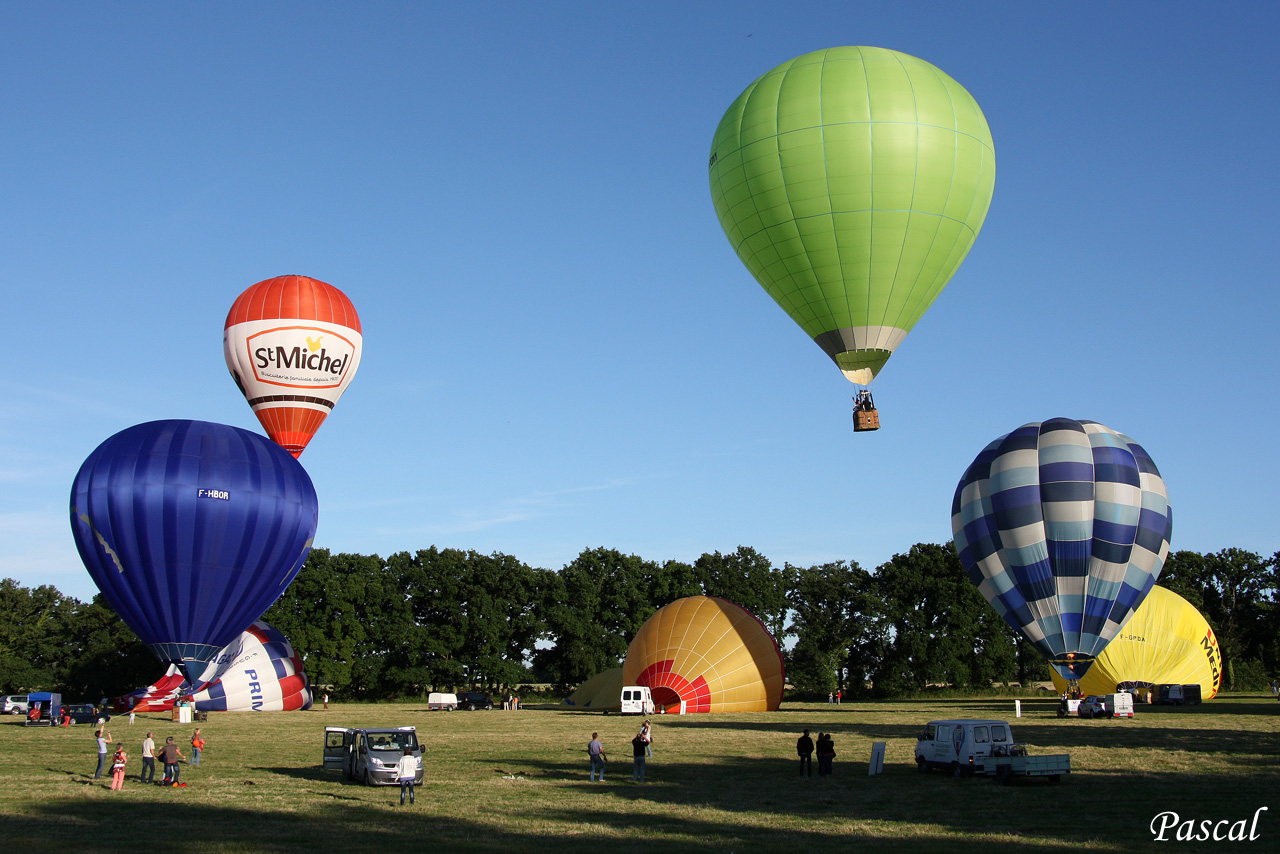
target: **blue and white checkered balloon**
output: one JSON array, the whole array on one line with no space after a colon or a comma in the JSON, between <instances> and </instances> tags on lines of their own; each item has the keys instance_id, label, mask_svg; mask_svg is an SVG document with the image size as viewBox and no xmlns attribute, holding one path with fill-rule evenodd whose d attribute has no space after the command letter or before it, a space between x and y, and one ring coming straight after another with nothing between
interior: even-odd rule
<instances>
[{"instance_id":1,"label":"blue and white checkered balloon","mask_svg":"<svg viewBox=\"0 0 1280 854\"><path fill-rule=\"evenodd\" d=\"M1004 619L1023 634L1067 680L1078 680L1139 606L1157 580L1169 552L1172 518L1166 487L1153 461L1143 448L1127 436L1093 422L1058 418L1024 425L989 444L969 466L956 490L951 511L955 546L971 580Z\"/></svg>"}]
</instances>

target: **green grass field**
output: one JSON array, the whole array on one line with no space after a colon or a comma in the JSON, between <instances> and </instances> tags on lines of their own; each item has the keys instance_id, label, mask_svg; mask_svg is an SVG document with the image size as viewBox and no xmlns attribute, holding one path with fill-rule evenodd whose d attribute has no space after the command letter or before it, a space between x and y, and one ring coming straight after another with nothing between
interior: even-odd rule
<instances>
[{"instance_id":1,"label":"green grass field","mask_svg":"<svg viewBox=\"0 0 1280 854\"><path fill-rule=\"evenodd\" d=\"M121 793L92 778L96 757L92 725L58 729L24 727L18 718L0 720L0 837L9 851L135 851L179 847L198 852L310 852L444 850L527 852L884 850L932 852L1215 850L1241 843L1154 842L1149 826L1156 814L1172 809L1185 820L1249 819L1264 805L1251 851L1280 851L1280 704L1268 695L1232 695L1189 708L1140 708L1134 720L1058 720L1055 700L1023 700L1023 719L1014 719L1012 698L844 704L788 704L773 714L658 716L646 784L631 783L630 741L639 719L555 710L427 712L424 704L332 705L328 711L261 714L214 714L202 727L208 743L201 767L182 767L183 790L140 785L140 742L149 729L160 743L172 734L188 755L191 728L154 715L114 719L108 729L130 750L129 779ZM1037 779L1002 788L987 778L957 780L945 774L919 775L913 764L914 735L932 718L1003 717L1035 753L1070 752L1074 771L1058 785ZM324 725L387 726L414 724L425 746L426 777L415 806L398 807L398 789L365 787L319 768ZM798 778L793 744L803 727L834 733L838 755L833 778ZM589 784L584 745L597 730L612 758L606 783ZM872 741L888 742L884 775L867 777Z\"/></svg>"}]
</instances>

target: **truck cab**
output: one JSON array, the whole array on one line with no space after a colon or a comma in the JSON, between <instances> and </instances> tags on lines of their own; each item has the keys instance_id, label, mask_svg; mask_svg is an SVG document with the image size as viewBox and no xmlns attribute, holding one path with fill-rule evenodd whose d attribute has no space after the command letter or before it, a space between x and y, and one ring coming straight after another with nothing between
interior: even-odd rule
<instances>
[{"instance_id":1,"label":"truck cab","mask_svg":"<svg viewBox=\"0 0 1280 854\"><path fill-rule=\"evenodd\" d=\"M358 728L326 727L323 756L323 767L327 770L341 770L348 779L357 780L368 785L396 785L397 767L406 747L411 749L416 762L415 785L423 781L422 751L413 726L391 728Z\"/></svg>"},{"instance_id":2,"label":"truck cab","mask_svg":"<svg viewBox=\"0 0 1280 854\"><path fill-rule=\"evenodd\" d=\"M1014 743L1008 722L997 720L957 719L930 721L918 736L915 754L918 769L923 773L936 769L949 770L958 777L983 772L987 759L995 753L1007 753Z\"/></svg>"}]
</instances>

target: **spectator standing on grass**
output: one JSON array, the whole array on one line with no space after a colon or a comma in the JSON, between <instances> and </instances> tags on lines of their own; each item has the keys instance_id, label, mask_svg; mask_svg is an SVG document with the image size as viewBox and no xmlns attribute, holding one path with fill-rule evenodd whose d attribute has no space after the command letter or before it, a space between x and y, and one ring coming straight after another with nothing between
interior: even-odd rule
<instances>
[{"instance_id":1,"label":"spectator standing on grass","mask_svg":"<svg viewBox=\"0 0 1280 854\"><path fill-rule=\"evenodd\" d=\"M832 774L833 761L835 757L834 743L830 733L820 733L816 748L820 776L826 776Z\"/></svg>"},{"instance_id":2,"label":"spectator standing on grass","mask_svg":"<svg viewBox=\"0 0 1280 854\"><path fill-rule=\"evenodd\" d=\"M404 805L406 788L409 796L409 801L412 806L415 802L414 787L417 765L410 747L405 747L397 766L397 779L400 785L400 805Z\"/></svg>"},{"instance_id":3,"label":"spectator standing on grass","mask_svg":"<svg viewBox=\"0 0 1280 854\"><path fill-rule=\"evenodd\" d=\"M140 773L140 781L145 784L154 782L155 766L155 744L151 732L148 732L142 743L142 769Z\"/></svg>"},{"instance_id":4,"label":"spectator standing on grass","mask_svg":"<svg viewBox=\"0 0 1280 854\"><path fill-rule=\"evenodd\" d=\"M161 757L164 768L164 774L162 785L176 786L179 782L179 760L186 758L175 743L173 737L166 737L166 742L161 751Z\"/></svg>"},{"instance_id":5,"label":"spectator standing on grass","mask_svg":"<svg viewBox=\"0 0 1280 854\"><path fill-rule=\"evenodd\" d=\"M189 763L192 766L198 766L200 762L201 753L205 745L205 741L201 735L199 728L196 728L193 734L191 743L192 751L192 756Z\"/></svg>"},{"instance_id":6,"label":"spectator standing on grass","mask_svg":"<svg viewBox=\"0 0 1280 854\"><path fill-rule=\"evenodd\" d=\"M599 739L598 733L593 732L591 740L588 744L587 748L590 764L590 780L594 782L598 771L600 781L603 782L607 759L602 743Z\"/></svg>"},{"instance_id":7,"label":"spectator standing on grass","mask_svg":"<svg viewBox=\"0 0 1280 854\"><path fill-rule=\"evenodd\" d=\"M645 778L646 760L645 750L646 746L642 735L638 733L632 741L633 749L633 781L640 782L644 782Z\"/></svg>"},{"instance_id":8,"label":"spectator standing on grass","mask_svg":"<svg viewBox=\"0 0 1280 854\"><path fill-rule=\"evenodd\" d=\"M123 744L117 747L113 757L111 770L112 776L111 790L122 790L127 762L127 756Z\"/></svg>"},{"instance_id":9,"label":"spectator standing on grass","mask_svg":"<svg viewBox=\"0 0 1280 854\"><path fill-rule=\"evenodd\" d=\"M108 750L107 745L112 742L112 738L109 732L99 728L96 732L96 739L98 754L98 761L96 770L93 778L98 780L101 776L107 761Z\"/></svg>"},{"instance_id":10,"label":"spectator standing on grass","mask_svg":"<svg viewBox=\"0 0 1280 854\"><path fill-rule=\"evenodd\" d=\"M811 737L809 729L804 729L802 735L797 741L797 751L800 761L800 776L805 776L806 768L808 771L808 776L812 777L812 756L814 749L814 743Z\"/></svg>"}]
</instances>

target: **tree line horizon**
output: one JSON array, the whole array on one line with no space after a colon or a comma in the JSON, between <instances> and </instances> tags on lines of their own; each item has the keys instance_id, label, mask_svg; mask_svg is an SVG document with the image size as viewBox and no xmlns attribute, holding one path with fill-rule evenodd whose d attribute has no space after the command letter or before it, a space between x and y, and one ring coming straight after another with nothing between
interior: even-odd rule
<instances>
[{"instance_id":1,"label":"tree line horizon","mask_svg":"<svg viewBox=\"0 0 1280 854\"><path fill-rule=\"evenodd\" d=\"M587 548L560 570L533 568L511 555L435 547L382 557L314 549L293 583L261 619L283 632L303 659L309 679L339 699L374 700L420 697L432 690L507 690L530 684L550 684L561 694L609 667L619 666L636 631L659 607L686 596L705 595L728 599L757 616L780 644L790 685L800 696L821 696L839 690L852 699L892 697L942 685L985 690L994 685L1047 681L1050 669L1037 652L994 611L968 579L952 544L919 543L869 571L851 559L798 568L788 563L778 568L752 547L705 553L692 563L670 560L660 563L604 547ZM87 604L45 585L29 588L6 578L0 582L0 693L50 689L86 701L123 694L154 682L164 668L98 594ZM1280 672L1280 551L1267 558L1235 547L1204 554L1183 550L1171 554L1157 583L1181 595L1203 614L1217 636L1224 661L1223 690L1259 690Z\"/></svg>"}]
</instances>

